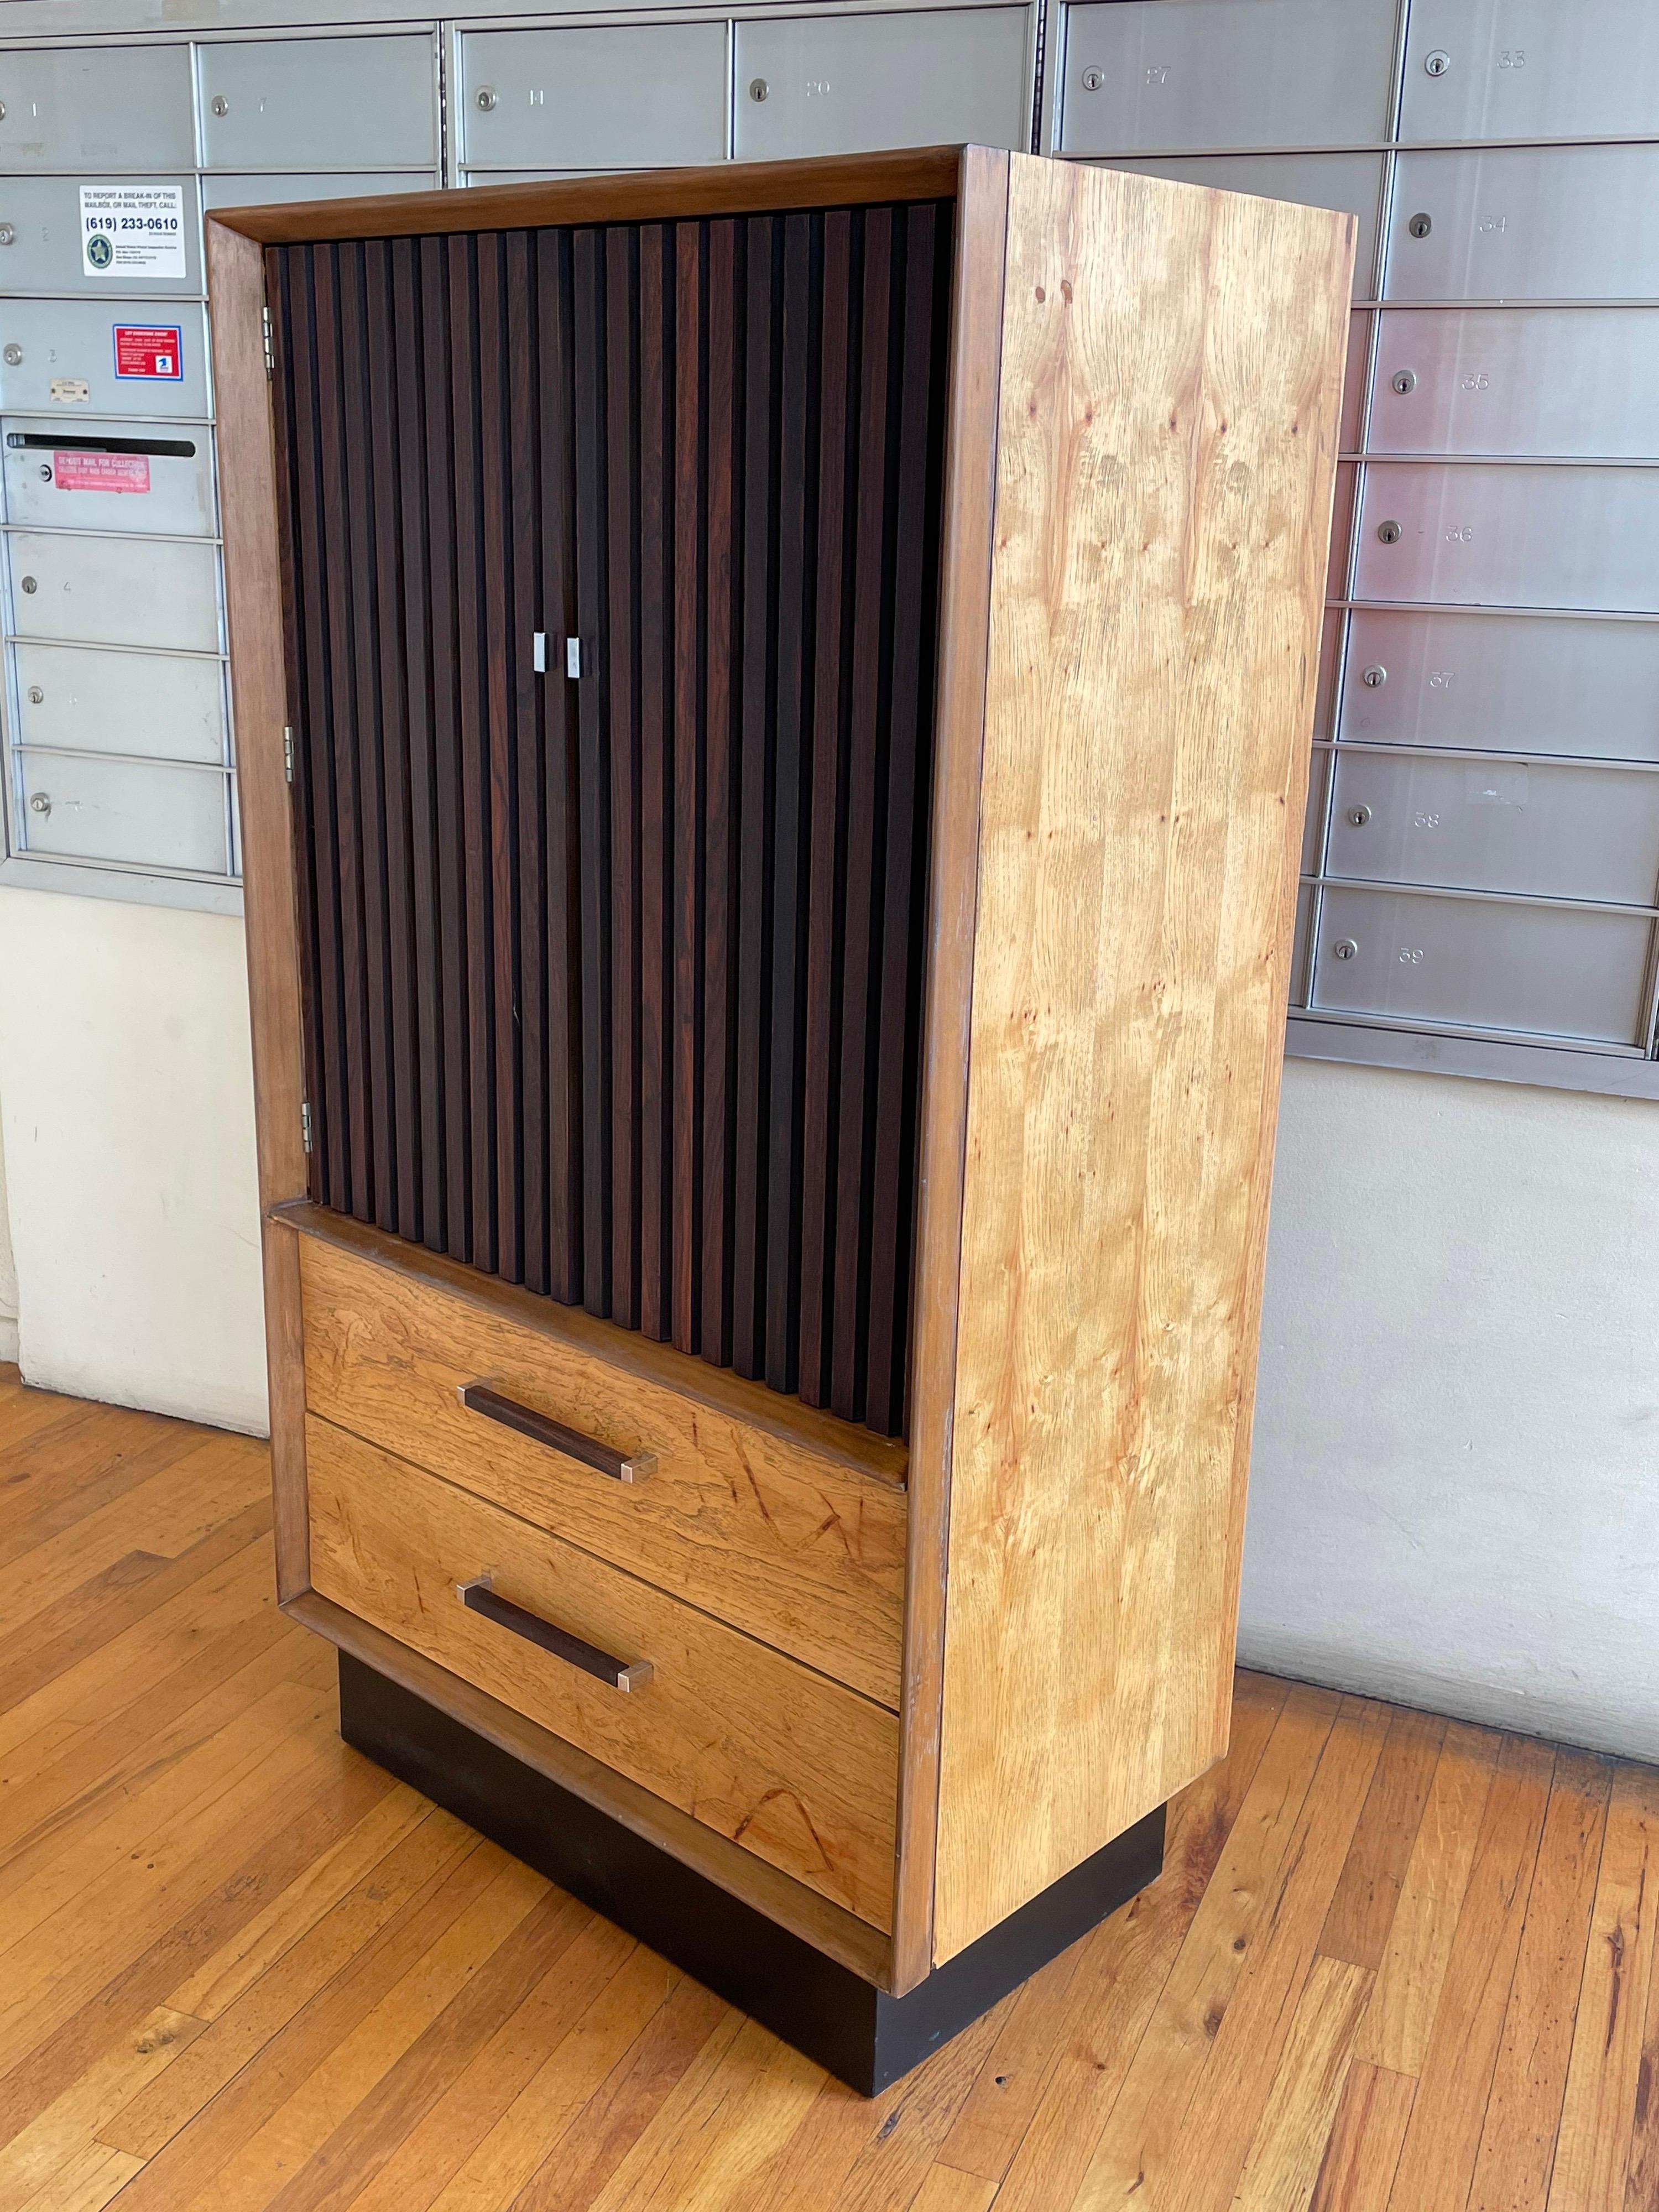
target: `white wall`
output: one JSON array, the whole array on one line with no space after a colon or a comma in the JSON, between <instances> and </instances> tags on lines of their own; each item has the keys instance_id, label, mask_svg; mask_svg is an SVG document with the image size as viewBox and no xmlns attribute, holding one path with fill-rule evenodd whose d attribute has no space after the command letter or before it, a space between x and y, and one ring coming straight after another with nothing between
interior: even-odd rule
<instances>
[{"instance_id":1,"label":"white wall","mask_svg":"<svg viewBox=\"0 0 1659 2212\"><path fill-rule=\"evenodd\" d=\"M231 918L0 888L0 1100L11 1240L16 1262L21 1365L29 1382L260 1432L266 1419L246 988L241 923Z\"/></svg>"},{"instance_id":2,"label":"white wall","mask_svg":"<svg viewBox=\"0 0 1659 2212\"><path fill-rule=\"evenodd\" d=\"M1241 1628L1241 1654L1249 1663L1582 1743L1659 1758L1659 1105L1565 1092L1294 1060L1287 1063L1276 1172Z\"/></svg>"},{"instance_id":3,"label":"white wall","mask_svg":"<svg viewBox=\"0 0 1659 2212\"><path fill-rule=\"evenodd\" d=\"M15 1261L11 1246L3 1143L0 1143L0 1361L15 1362L18 1355L17 1287Z\"/></svg>"}]
</instances>

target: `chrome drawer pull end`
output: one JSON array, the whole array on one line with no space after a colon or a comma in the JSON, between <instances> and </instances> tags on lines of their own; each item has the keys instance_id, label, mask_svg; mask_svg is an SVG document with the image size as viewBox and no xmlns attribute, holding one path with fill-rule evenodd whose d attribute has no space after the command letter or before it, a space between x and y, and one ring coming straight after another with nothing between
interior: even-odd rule
<instances>
[{"instance_id":1,"label":"chrome drawer pull end","mask_svg":"<svg viewBox=\"0 0 1659 2212\"><path fill-rule=\"evenodd\" d=\"M458 1386L457 1395L464 1407L599 1472L625 1483L640 1483L655 1471L655 1455L643 1450L625 1455L507 1396L483 1382L473 1382Z\"/></svg>"},{"instance_id":2,"label":"chrome drawer pull end","mask_svg":"<svg viewBox=\"0 0 1659 2212\"><path fill-rule=\"evenodd\" d=\"M465 1607L624 1693L641 1688L652 1678L653 1668L648 1661L622 1662L495 1593L492 1571L479 1576L455 1585L457 1595Z\"/></svg>"}]
</instances>

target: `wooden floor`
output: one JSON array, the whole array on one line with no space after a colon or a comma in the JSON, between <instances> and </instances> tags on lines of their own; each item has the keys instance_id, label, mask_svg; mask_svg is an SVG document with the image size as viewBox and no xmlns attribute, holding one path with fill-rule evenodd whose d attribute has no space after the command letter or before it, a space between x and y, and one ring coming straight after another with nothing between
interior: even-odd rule
<instances>
[{"instance_id":1,"label":"wooden floor","mask_svg":"<svg viewBox=\"0 0 1659 2212\"><path fill-rule=\"evenodd\" d=\"M1162 1881L899 2087L867 2103L337 1741L331 1652L273 1610L263 1449L244 1439L28 1391L0 1370L0 2212L253 2212L253 2208L520 2212L1655 2212L1658 2207L1659 1774L1259 1676L1239 1680L1231 1759L1179 1802Z\"/></svg>"}]
</instances>

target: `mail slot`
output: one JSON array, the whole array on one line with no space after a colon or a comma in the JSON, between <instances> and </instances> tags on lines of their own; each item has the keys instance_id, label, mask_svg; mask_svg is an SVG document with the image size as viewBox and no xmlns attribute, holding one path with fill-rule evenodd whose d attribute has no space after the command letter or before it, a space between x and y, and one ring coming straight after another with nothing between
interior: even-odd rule
<instances>
[{"instance_id":1,"label":"mail slot","mask_svg":"<svg viewBox=\"0 0 1659 2212\"><path fill-rule=\"evenodd\" d=\"M1185 0L1177 7L1159 0L1095 0L1066 9L1060 145L1069 154L1282 145L1333 146L1374 142L1388 136L1396 0Z\"/></svg>"},{"instance_id":2,"label":"mail slot","mask_svg":"<svg viewBox=\"0 0 1659 2212\"><path fill-rule=\"evenodd\" d=\"M823 15L738 22L735 27L735 151L738 159L780 159L962 141L1017 149L1030 144L1031 15L1024 7L862 15Z\"/></svg>"},{"instance_id":3,"label":"mail slot","mask_svg":"<svg viewBox=\"0 0 1659 2212\"><path fill-rule=\"evenodd\" d=\"M1651 0L1589 0L1589 4L1563 4L1563 0L1411 0L1401 136L1408 140L1607 137L1651 135L1659 110L1659 21Z\"/></svg>"},{"instance_id":4,"label":"mail slot","mask_svg":"<svg viewBox=\"0 0 1659 2212\"><path fill-rule=\"evenodd\" d=\"M1344 751L1338 758L1326 869L1332 875L1406 884L1443 885L1651 906L1659 896L1659 771L1591 766Z\"/></svg>"},{"instance_id":5,"label":"mail slot","mask_svg":"<svg viewBox=\"0 0 1659 2212\"><path fill-rule=\"evenodd\" d=\"M1383 167L1382 155L1375 154L1291 153L1108 161L1100 166L1303 204L1335 209L1354 215L1358 227L1352 293L1356 300L1375 297L1377 283L1376 258Z\"/></svg>"},{"instance_id":6,"label":"mail slot","mask_svg":"<svg viewBox=\"0 0 1659 2212\"><path fill-rule=\"evenodd\" d=\"M1324 891L1315 958L1313 1004L1319 1010L1396 1018L1404 1022L1629 1047L1644 1042L1652 923L1644 916L1446 896L1413 895L1331 886Z\"/></svg>"},{"instance_id":7,"label":"mail slot","mask_svg":"<svg viewBox=\"0 0 1659 2212\"><path fill-rule=\"evenodd\" d=\"M1659 761L1659 623L1477 612L1405 612L1369 608L1353 611L1344 678L1341 722L1343 735L1374 741Z\"/></svg>"},{"instance_id":8,"label":"mail slot","mask_svg":"<svg viewBox=\"0 0 1659 2212\"><path fill-rule=\"evenodd\" d=\"M17 757L22 801L18 810L25 851L41 855L225 875L228 872L227 777L210 770L161 766L148 761L119 761L24 750Z\"/></svg>"},{"instance_id":9,"label":"mail slot","mask_svg":"<svg viewBox=\"0 0 1659 2212\"><path fill-rule=\"evenodd\" d=\"M213 543L14 532L8 539L11 634L46 640L127 645L154 649L218 653L222 648L218 606L218 550Z\"/></svg>"},{"instance_id":10,"label":"mail slot","mask_svg":"<svg viewBox=\"0 0 1659 2212\"><path fill-rule=\"evenodd\" d=\"M121 170L143 173L188 169L194 162L190 53L185 44L16 49L0 53L0 173L61 171L94 175Z\"/></svg>"},{"instance_id":11,"label":"mail slot","mask_svg":"<svg viewBox=\"0 0 1659 2212\"><path fill-rule=\"evenodd\" d=\"M1659 228L1651 213L1659 194L1659 145L1406 152L1398 160L1387 251L1386 296L1415 300L1627 300L1659 296Z\"/></svg>"},{"instance_id":12,"label":"mail slot","mask_svg":"<svg viewBox=\"0 0 1659 2212\"><path fill-rule=\"evenodd\" d=\"M460 131L465 160L471 167L589 169L715 163L726 155L728 89L727 31L722 23L466 32L461 37Z\"/></svg>"},{"instance_id":13,"label":"mail slot","mask_svg":"<svg viewBox=\"0 0 1659 2212\"><path fill-rule=\"evenodd\" d=\"M1492 465L1383 463L1366 466L1358 538L1355 595L1358 598L1638 611L1659 611L1659 469L1547 467L1511 463Z\"/></svg>"},{"instance_id":14,"label":"mail slot","mask_svg":"<svg viewBox=\"0 0 1659 2212\"><path fill-rule=\"evenodd\" d=\"M1371 451L1644 458L1659 455L1659 313L1639 308L1393 310L1382 313L1368 442Z\"/></svg>"},{"instance_id":15,"label":"mail slot","mask_svg":"<svg viewBox=\"0 0 1659 2212\"><path fill-rule=\"evenodd\" d=\"M378 36L213 41L198 47L204 167L226 171L429 167L439 159L436 64L433 35L429 33Z\"/></svg>"},{"instance_id":16,"label":"mail slot","mask_svg":"<svg viewBox=\"0 0 1659 2212\"><path fill-rule=\"evenodd\" d=\"M185 174L139 179L31 176L0 177L0 289L5 293L121 300L132 295L199 295L202 290L201 222L196 179Z\"/></svg>"},{"instance_id":17,"label":"mail slot","mask_svg":"<svg viewBox=\"0 0 1659 2212\"><path fill-rule=\"evenodd\" d=\"M24 746L129 754L155 758L220 763L227 758L224 669L217 659L23 641L10 647L18 743Z\"/></svg>"},{"instance_id":18,"label":"mail slot","mask_svg":"<svg viewBox=\"0 0 1659 2212\"><path fill-rule=\"evenodd\" d=\"M0 299L0 410L47 415L72 423L88 416L205 418L209 411L204 316L198 305L179 301Z\"/></svg>"},{"instance_id":19,"label":"mail slot","mask_svg":"<svg viewBox=\"0 0 1659 2212\"><path fill-rule=\"evenodd\" d=\"M90 425L77 436L62 423L38 418L7 418L2 423L6 519L13 525L161 534L215 534L215 502L210 436L205 428L117 428L107 424Z\"/></svg>"}]
</instances>

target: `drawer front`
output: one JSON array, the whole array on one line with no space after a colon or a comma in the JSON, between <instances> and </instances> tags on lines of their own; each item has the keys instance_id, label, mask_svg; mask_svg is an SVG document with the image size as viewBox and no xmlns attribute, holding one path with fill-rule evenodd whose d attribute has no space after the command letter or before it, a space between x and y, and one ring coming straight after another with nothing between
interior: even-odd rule
<instances>
[{"instance_id":1,"label":"drawer front","mask_svg":"<svg viewBox=\"0 0 1659 2212\"><path fill-rule=\"evenodd\" d=\"M903 1491L602 1359L312 1237L301 1238L308 1403L313 1411L652 1582L890 1706L898 1705L906 1503ZM459 1390L475 1382L623 1456L651 1454L656 1465L643 1480L621 1480L460 1402Z\"/></svg>"},{"instance_id":2,"label":"drawer front","mask_svg":"<svg viewBox=\"0 0 1659 2212\"><path fill-rule=\"evenodd\" d=\"M894 1715L568 1544L311 1415L307 1425L313 1581L317 1590L874 1925L890 1925L897 1767L897 1724ZM459 1587L487 1575L494 1599L649 1675L624 1692L461 1601Z\"/></svg>"}]
</instances>

